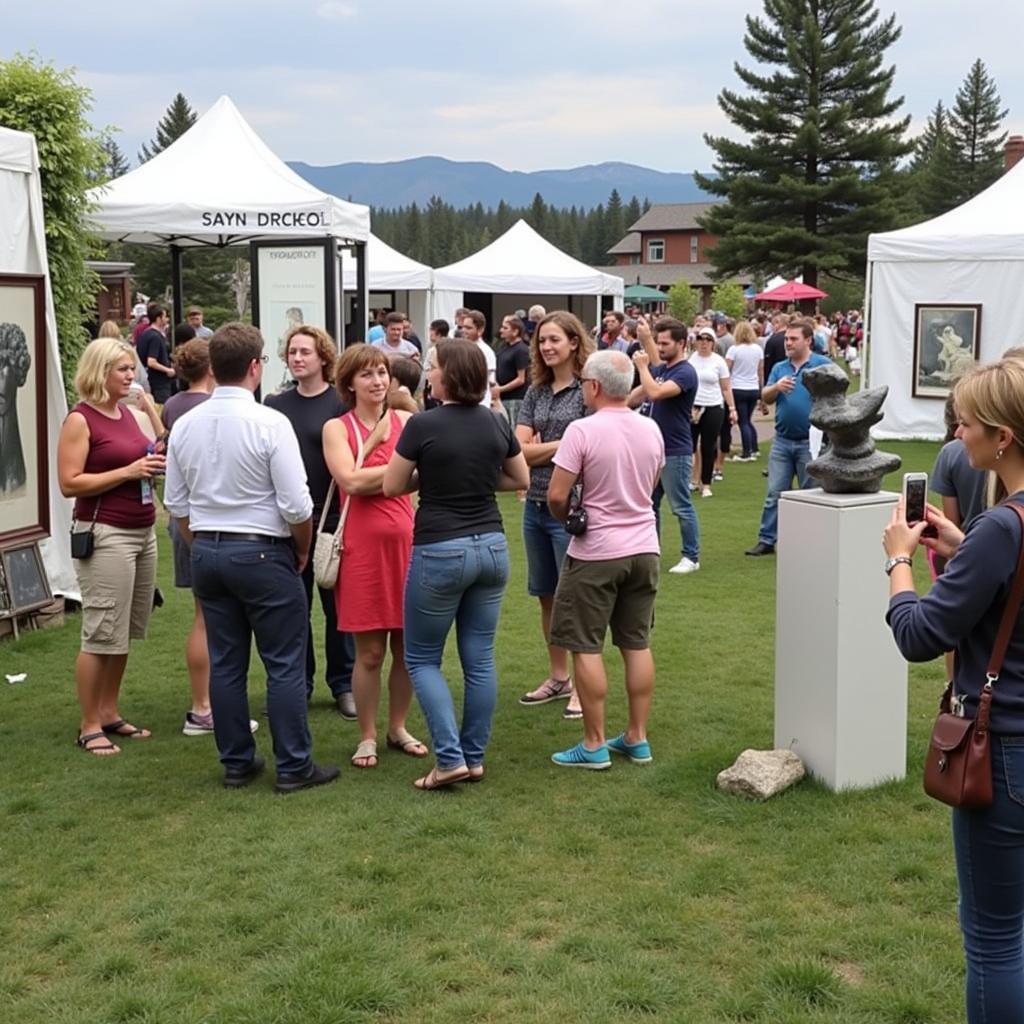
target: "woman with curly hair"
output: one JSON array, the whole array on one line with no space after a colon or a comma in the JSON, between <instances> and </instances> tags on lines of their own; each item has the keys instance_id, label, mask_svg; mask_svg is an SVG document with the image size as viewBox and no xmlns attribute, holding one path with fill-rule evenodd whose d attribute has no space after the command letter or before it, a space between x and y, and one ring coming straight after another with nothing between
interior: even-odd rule
<instances>
[{"instance_id":1,"label":"woman with curly hair","mask_svg":"<svg viewBox=\"0 0 1024 1024\"><path fill-rule=\"evenodd\" d=\"M563 717L577 719L583 714L569 674L568 651L548 643L553 602L559 574L570 538L563 524L552 515L547 504L547 491L553 470L553 458L568 425L585 414L580 377L584 363L596 345L579 319L567 311L553 311L539 321L531 341L531 384L519 410L515 431L530 470L530 485L526 497L523 528L528 570L528 592L539 599L543 635L548 648L549 675L540 685L519 698L524 706L566 699L570 700Z\"/></svg>"}]
</instances>

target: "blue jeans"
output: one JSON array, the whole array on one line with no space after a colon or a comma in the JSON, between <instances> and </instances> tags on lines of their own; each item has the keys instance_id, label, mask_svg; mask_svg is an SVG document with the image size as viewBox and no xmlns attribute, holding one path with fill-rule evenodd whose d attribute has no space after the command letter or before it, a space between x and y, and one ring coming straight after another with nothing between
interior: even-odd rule
<instances>
[{"instance_id":1,"label":"blue jeans","mask_svg":"<svg viewBox=\"0 0 1024 1024\"><path fill-rule=\"evenodd\" d=\"M351 692L355 653L353 635L338 630L334 591L316 586L325 621L324 634L324 646L326 661L325 679L334 699ZM315 645L310 618L307 636L306 672L307 676L307 699L312 698L316 671ZM307 612L311 612L314 586L312 554L301 576L306 596Z\"/></svg>"},{"instance_id":2,"label":"blue jeans","mask_svg":"<svg viewBox=\"0 0 1024 1024\"><path fill-rule=\"evenodd\" d=\"M531 596L541 597L554 595L557 586L560 570L571 538L563 524L552 515L546 503L528 499L525 504L523 523L523 536L527 562L528 591Z\"/></svg>"},{"instance_id":3,"label":"blue jeans","mask_svg":"<svg viewBox=\"0 0 1024 1024\"><path fill-rule=\"evenodd\" d=\"M252 636L267 674L267 708L278 774L308 775L312 768L312 743L307 720L306 679L306 643L309 625L304 592L291 544L209 537L196 534L191 555L193 589L200 602L206 623L210 664L210 696L216 741L223 765L231 771L244 771L252 765L256 745L251 733L247 683Z\"/></svg>"},{"instance_id":4,"label":"blue jeans","mask_svg":"<svg viewBox=\"0 0 1024 1024\"><path fill-rule=\"evenodd\" d=\"M430 730L438 765L443 770L482 764L490 733L497 695L494 641L503 596L509 576L508 546L504 533L494 532L413 546L404 599L405 663ZM453 699L441 667L446 639L454 621L465 689L461 730L457 725Z\"/></svg>"},{"instance_id":5,"label":"blue jeans","mask_svg":"<svg viewBox=\"0 0 1024 1024\"><path fill-rule=\"evenodd\" d=\"M760 391L756 389L734 389L733 393L737 411L743 456L750 456L759 451L757 432L752 420L753 414L760 396Z\"/></svg>"},{"instance_id":6,"label":"blue jeans","mask_svg":"<svg viewBox=\"0 0 1024 1024\"><path fill-rule=\"evenodd\" d=\"M669 507L679 523L681 536L682 554L693 562L699 561L700 541L698 518L693 504L689 484L694 460L692 455L667 455L660 479L655 488L652 498L658 533L660 538L660 509L662 497L667 497Z\"/></svg>"},{"instance_id":7,"label":"blue jeans","mask_svg":"<svg viewBox=\"0 0 1024 1024\"><path fill-rule=\"evenodd\" d=\"M976 811L953 810L953 835L960 895L959 913L967 964L966 995L968 1024L1018 1024L1024 1012L1024 736L992 737L993 805Z\"/></svg>"},{"instance_id":8,"label":"blue jeans","mask_svg":"<svg viewBox=\"0 0 1024 1024\"><path fill-rule=\"evenodd\" d=\"M807 488L812 481L806 471L807 464L811 459L808 439L796 441L776 436L773 440L768 462L768 490L763 509L759 532L759 541L774 546L778 535L778 500L781 492L792 489L793 477L797 478L800 488Z\"/></svg>"}]
</instances>

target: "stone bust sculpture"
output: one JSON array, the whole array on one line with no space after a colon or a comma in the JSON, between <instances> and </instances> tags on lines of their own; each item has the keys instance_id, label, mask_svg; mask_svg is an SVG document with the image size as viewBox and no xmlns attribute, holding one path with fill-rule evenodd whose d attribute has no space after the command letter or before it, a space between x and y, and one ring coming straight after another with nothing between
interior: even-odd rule
<instances>
[{"instance_id":1,"label":"stone bust sculpture","mask_svg":"<svg viewBox=\"0 0 1024 1024\"><path fill-rule=\"evenodd\" d=\"M837 364L829 363L805 371L801 380L812 397L810 422L824 432L831 442L830 447L807 465L807 472L818 480L824 491L832 493L875 493L880 490L882 476L899 468L902 459L894 454L877 451L869 433L870 427L882 419L881 407L888 393L887 385L861 391L847 398L849 378Z\"/></svg>"}]
</instances>

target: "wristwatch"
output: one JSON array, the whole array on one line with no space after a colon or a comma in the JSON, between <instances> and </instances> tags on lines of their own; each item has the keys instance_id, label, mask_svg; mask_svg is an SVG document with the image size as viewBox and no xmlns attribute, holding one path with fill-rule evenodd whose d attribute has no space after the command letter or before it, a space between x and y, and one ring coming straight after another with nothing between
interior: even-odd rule
<instances>
[{"instance_id":1,"label":"wristwatch","mask_svg":"<svg viewBox=\"0 0 1024 1024\"><path fill-rule=\"evenodd\" d=\"M889 576L897 564L905 564L912 567L912 558L905 555L899 555L894 557L887 559L884 565L885 574Z\"/></svg>"}]
</instances>

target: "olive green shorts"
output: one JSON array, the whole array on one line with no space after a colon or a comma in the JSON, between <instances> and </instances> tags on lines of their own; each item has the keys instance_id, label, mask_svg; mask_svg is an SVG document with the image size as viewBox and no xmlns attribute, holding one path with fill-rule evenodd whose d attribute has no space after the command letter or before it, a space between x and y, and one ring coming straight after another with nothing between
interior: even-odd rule
<instances>
[{"instance_id":1,"label":"olive green shorts","mask_svg":"<svg viewBox=\"0 0 1024 1024\"><path fill-rule=\"evenodd\" d=\"M656 554L646 553L615 559L596 561L585 561L567 555L562 566L553 603L550 643L576 653L601 653L606 633L610 625L613 644L620 649L644 650L650 647L650 634L660 571L660 557Z\"/></svg>"}]
</instances>

